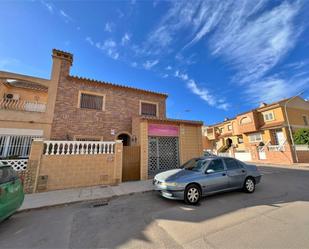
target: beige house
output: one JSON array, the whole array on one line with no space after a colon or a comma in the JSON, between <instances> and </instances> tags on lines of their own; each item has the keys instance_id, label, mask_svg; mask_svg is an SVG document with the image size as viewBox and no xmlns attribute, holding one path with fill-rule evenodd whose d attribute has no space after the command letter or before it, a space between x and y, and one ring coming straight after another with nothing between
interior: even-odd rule
<instances>
[{"instance_id":1,"label":"beige house","mask_svg":"<svg viewBox=\"0 0 309 249\"><path fill-rule=\"evenodd\" d=\"M204 141L204 149L208 149L220 153L226 153L241 152L250 153L250 159L256 161L280 163L309 162L309 156L298 146L293 146L292 135L295 131L301 128L309 128L309 102L298 96L297 96L269 104L263 103L257 108L247 112L239 114L234 118L226 120L224 122L203 128L204 140L208 141L207 145ZM278 152L268 156L265 155L269 152Z\"/></svg>"},{"instance_id":2,"label":"beige house","mask_svg":"<svg viewBox=\"0 0 309 249\"><path fill-rule=\"evenodd\" d=\"M94 142L123 140L124 166L122 180L145 179L152 176L156 173L171 168L175 168L187 160L202 154L202 139L201 132L202 122L168 119L166 115L166 94L149 91L112 83L74 76L70 75L70 69L73 63L73 54L53 49L52 57L53 61L50 79L44 79L7 72L0 72L0 158L25 158L29 156L31 143L33 138L42 138L49 141L80 141L90 141ZM53 147L55 154L67 153L67 148L64 152L59 151L60 146L72 146L72 143L63 143L57 147ZM130 155L136 159L134 164L126 163L132 161ZM45 151L47 146L55 143L45 143Z\"/></svg>"}]
</instances>

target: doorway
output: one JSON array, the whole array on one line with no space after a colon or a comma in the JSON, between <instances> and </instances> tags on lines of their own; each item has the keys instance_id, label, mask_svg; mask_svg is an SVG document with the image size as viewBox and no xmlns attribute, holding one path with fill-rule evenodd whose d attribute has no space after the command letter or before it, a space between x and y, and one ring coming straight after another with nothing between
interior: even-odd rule
<instances>
[{"instance_id":1,"label":"doorway","mask_svg":"<svg viewBox=\"0 0 309 249\"><path fill-rule=\"evenodd\" d=\"M283 132L282 129L274 129L276 130L272 130L272 132L275 146L276 145L282 145L284 144L286 140Z\"/></svg>"},{"instance_id":2,"label":"doorway","mask_svg":"<svg viewBox=\"0 0 309 249\"><path fill-rule=\"evenodd\" d=\"M152 177L156 174L170 169L179 168L179 144L178 137L149 137L148 140L148 177Z\"/></svg>"},{"instance_id":3,"label":"doorway","mask_svg":"<svg viewBox=\"0 0 309 249\"><path fill-rule=\"evenodd\" d=\"M118 140L122 140L123 142L123 146L130 146L130 144L131 140L129 135L125 133L120 133L122 134L119 134L117 138Z\"/></svg>"}]
</instances>

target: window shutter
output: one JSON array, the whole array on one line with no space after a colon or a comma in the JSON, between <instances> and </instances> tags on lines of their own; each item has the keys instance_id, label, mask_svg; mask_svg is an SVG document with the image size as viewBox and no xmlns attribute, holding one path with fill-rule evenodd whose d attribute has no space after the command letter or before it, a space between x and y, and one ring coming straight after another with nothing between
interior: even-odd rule
<instances>
[{"instance_id":1,"label":"window shutter","mask_svg":"<svg viewBox=\"0 0 309 249\"><path fill-rule=\"evenodd\" d=\"M141 115L153 116L157 116L157 106L156 104L146 103L141 103Z\"/></svg>"},{"instance_id":2,"label":"window shutter","mask_svg":"<svg viewBox=\"0 0 309 249\"><path fill-rule=\"evenodd\" d=\"M92 95L83 93L81 94L80 103L80 108L93 109L98 110L102 110L103 108L103 96Z\"/></svg>"}]
</instances>

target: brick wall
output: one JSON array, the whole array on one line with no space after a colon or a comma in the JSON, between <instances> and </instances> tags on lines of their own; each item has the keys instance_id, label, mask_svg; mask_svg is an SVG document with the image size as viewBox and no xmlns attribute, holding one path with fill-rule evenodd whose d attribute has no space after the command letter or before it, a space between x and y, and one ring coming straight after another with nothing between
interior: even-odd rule
<instances>
[{"instance_id":1,"label":"brick wall","mask_svg":"<svg viewBox=\"0 0 309 249\"><path fill-rule=\"evenodd\" d=\"M284 151L269 151L267 148L265 149L266 159L260 160L258 150L256 146L252 145L250 150L251 152L252 157L252 161L260 163L277 164L293 164L293 162L296 162L294 157L293 156L293 152L291 146L288 144L287 144L283 147L285 148Z\"/></svg>"},{"instance_id":2,"label":"brick wall","mask_svg":"<svg viewBox=\"0 0 309 249\"><path fill-rule=\"evenodd\" d=\"M100 185L105 185L115 183L114 176L114 163L115 159L114 155L73 155L75 156L67 155L46 155L42 156L40 171L39 176L48 176L47 186L47 190L55 190L60 189L80 187Z\"/></svg>"},{"instance_id":3,"label":"brick wall","mask_svg":"<svg viewBox=\"0 0 309 249\"><path fill-rule=\"evenodd\" d=\"M111 135L111 129L114 129L116 134L120 132L127 132L132 134L132 117L139 116L140 100L155 102L159 103L159 118L165 118L165 103L166 97L163 95L148 93L127 88L116 87L106 84L91 82L85 80L77 79L73 77L68 77L70 63L67 61L62 61L61 73L58 87L53 121L52 126L51 139L63 140L66 139L73 139L75 135L82 136L96 136L103 137L103 140L114 140L116 135ZM80 109L78 106L79 90L103 94L106 96L105 103L105 110L103 111Z\"/></svg>"},{"instance_id":4,"label":"brick wall","mask_svg":"<svg viewBox=\"0 0 309 249\"><path fill-rule=\"evenodd\" d=\"M201 125L194 125L178 123L169 123L169 125L173 125L178 126L180 131L179 136L179 153L180 165L192 158L201 156L203 153L202 136L202 132ZM151 121L144 120L140 123L139 130L139 138L141 149L141 172L140 170L141 179L144 180L148 178L148 126ZM158 123L160 122L155 122Z\"/></svg>"},{"instance_id":5,"label":"brick wall","mask_svg":"<svg viewBox=\"0 0 309 249\"><path fill-rule=\"evenodd\" d=\"M298 161L300 163L309 163L309 151L297 151Z\"/></svg>"},{"instance_id":6,"label":"brick wall","mask_svg":"<svg viewBox=\"0 0 309 249\"><path fill-rule=\"evenodd\" d=\"M189 125L181 124L180 127L180 163L182 164L191 159L194 157L197 157L202 156L203 152L202 137L202 133L201 126Z\"/></svg>"},{"instance_id":7,"label":"brick wall","mask_svg":"<svg viewBox=\"0 0 309 249\"><path fill-rule=\"evenodd\" d=\"M32 145L28 166L25 175L25 193L32 193L38 191L46 191L70 188L91 186L116 184L122 181L122 150L123 149L121 141L117 141L115 145L115 150L114 154L93 154L57 155L43 155L43 141L34 141ZM41 181L42 179L47 179L44 185Z\"/></svg>"}]
</instances>

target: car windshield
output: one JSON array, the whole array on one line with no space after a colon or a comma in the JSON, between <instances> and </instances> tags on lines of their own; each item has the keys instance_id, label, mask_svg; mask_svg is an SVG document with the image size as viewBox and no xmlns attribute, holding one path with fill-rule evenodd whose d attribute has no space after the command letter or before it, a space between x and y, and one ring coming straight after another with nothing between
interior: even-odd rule
<instances>
[{"instance_id":1,"label":"car windshield","mask_svg":"<svg viewBox=\"0 0 309 249\"><path fill-rule=\"evenodd\" d=\"M193 159L192 159L188 161L180 167L185 169L188 170L199 171L203 168L205 164L205 160L197 158Z\"/></svg>"}]
</instances>

